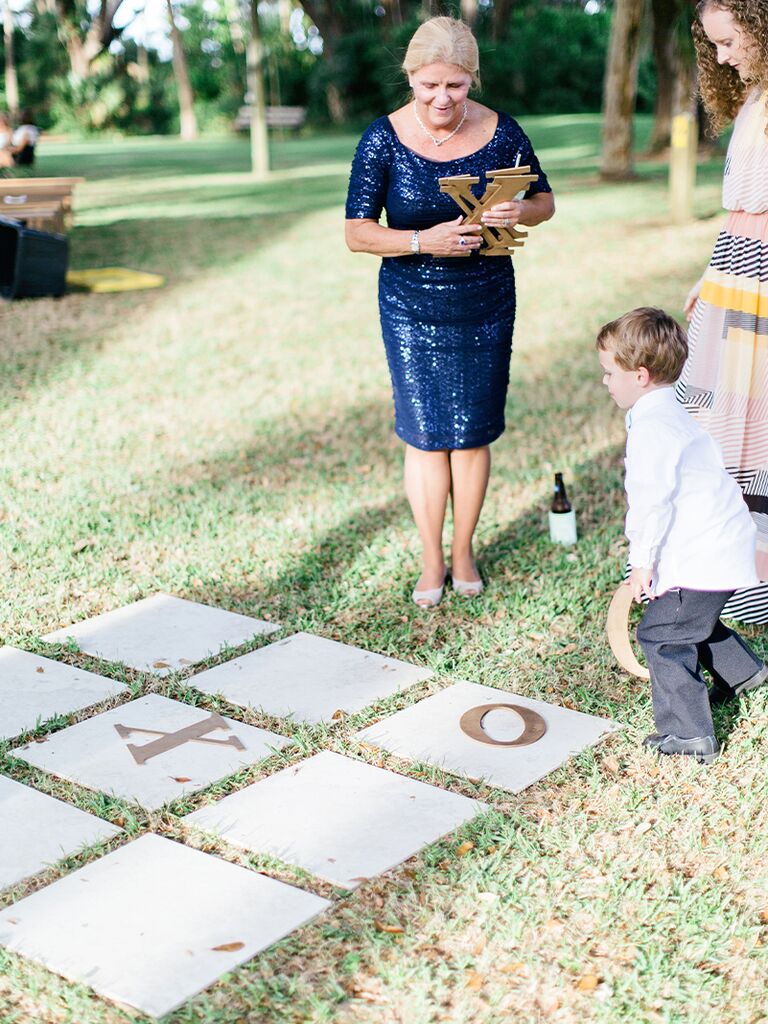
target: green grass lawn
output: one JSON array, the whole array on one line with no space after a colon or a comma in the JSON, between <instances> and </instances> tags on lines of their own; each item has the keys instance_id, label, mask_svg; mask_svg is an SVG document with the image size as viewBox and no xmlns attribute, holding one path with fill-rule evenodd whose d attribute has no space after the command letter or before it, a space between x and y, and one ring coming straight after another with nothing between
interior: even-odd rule
<instances>
[{"instance_id":1,"label":"green grass lawn","mask_svg":"<svg viewBox=\"0 0 768 1024\"><path fill-rule=\"evenodd\" d=\"M161 139L50 145L40 155L39 174L84 174L71 241L73 267L123 265L167 275L163 290L5 304L1 314L0 477L3 641L90 667L96 663L38 638L48 631L161 590L282 623L285 635L301 629L432 667L434 680L327 728L279 727L300 739L298 747L155 814L61 782L21 763L0 743L0 770L123 825L130 837L152 829L330 896L332 889L279 862L248 856L186 829L176 816L320 749L334 749L490 802L491 812L402 867L350 894L334 892L335 908L171 1015L172 1024L285 1024L289 1022L655 1022L751 1024L765 1019L768 958L766 694L717 715L726 753L714 767L654 759L638 746L652 725L648 686L618 671L604 638L605 610L623 571L622 417L603 392L592 342L598 325L637 304L659 304L679 314L686 292L705 265L720 224L718 159L702 164L696 198L697 220L682 228L668 224L664 162L640 160L636 183L606 186L596 179L599 119L588 115L524 119L558 195L556 219L535 229L516 260L519 300L506 433L493 447L494 470L476 549L488 587L471 603L449 595L433 613L415 609L408 597L418 573L417 544L401 485L401 446L393 434L390 390L377 319L375 258L347 253L342 239L343 201L353 136L294 138L274 145L274 176L264 184L249 179L244 140L206 139L191 145ZM456 680L467 679L621 720L624 731L517 796L379 754L354 742L355 730ZM0 951L0 1022L103 1024L137 1018L18 958ZM545 523L552 473L563 470L578 513L581 541L573 553L550 546ZM272 728L277 722L196 693L183 673L160 682L115 666L98 667L141 692L162 692ZM103 852L103 847L54 866L46 875L3 895L3 906ZM42 725L35 738L85 715ZM766 655L763 633L747 630Z\"/></svg>"}]
</instances>

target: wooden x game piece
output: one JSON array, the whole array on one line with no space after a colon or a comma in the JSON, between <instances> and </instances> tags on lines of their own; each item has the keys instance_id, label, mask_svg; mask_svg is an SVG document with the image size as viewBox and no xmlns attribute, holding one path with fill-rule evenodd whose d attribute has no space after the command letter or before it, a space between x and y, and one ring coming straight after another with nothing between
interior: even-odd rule
<instances>
[{"instance_id":1,"label":"wooden x game piece","mask_svg":"<svg viewBox=\"0 0 768 1024\"><path fill-rule=\"evenodd\" d=\"M470 188L480 182L479 177L464 175L439 179L440 191L450 195L466 215L465 224L480 224L483 212L502 202L513 200L518 193L527 189L530 184L538 180L538 175L531 175L529 165L485 172L488 182L484 195L478 200ZM482 225L483 246L479 253L485 256L510 255L510 251L523 245L528 233L513 226L508 228Z\"/></svg>"},{"instance_id":2,"label":"wooden x game piece","mask_svg":"<svg viewBox=\"0 0 768 1024\"><path fill-rule=\"evenodd\" d=\"M218 746L230 746L239 750L244 750L245 746L238 736L233 735L224 739L210 739L206 734L218 730L230 731L230 726L222 716L212 711L207 718L172 732L168 732L140 727L115 724L114 727L120 737L127 740L135 732L151 735L157 735L158 739L139 745L131 743L126 744L128 750L137 764L142 765L151 758L192 741L211 744Z\"/></svg>"}]
</instances>

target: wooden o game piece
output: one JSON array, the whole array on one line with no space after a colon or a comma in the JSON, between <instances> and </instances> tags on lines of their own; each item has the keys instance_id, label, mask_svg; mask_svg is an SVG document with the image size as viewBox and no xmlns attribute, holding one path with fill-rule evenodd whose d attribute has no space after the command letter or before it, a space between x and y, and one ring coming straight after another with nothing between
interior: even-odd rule
<instances>
[{"instance_id":1,"label":"wooden o game piece","mask_svg":"<svg viewBox=\"0 0 768 1024\"><path fill-rule=\"evenodd\" d=\"M546 722L540 714L527 707L510 703L492 703L471 708L462 715L459 723L462 731L472 739L486 744L510 747L526 746L534 743L542 737L546 731ZM487 734L482 726L482 721L489 712L498 709L512 710L522 719L524 727L523 732L516 739L509 741L496 740Z\"/></svg>"},{"instance_id":2,"label":"wooden o game piece","mask_svg":"<svg viewBox=\"0 0 768 1024\"><path fill-rule=\"evenodd\" d=\"M452 197L466 215L465 224L481 224L481 217L484 211L502 202L513 200L518 193L527 189L530 184L538 180L538 175L532 175L528 166L486 171L488 183L482 198L478 199L471 190L471 186L478 184L481 178L467 175L439 178L440 190ZM485 246L479 251L482 256L509 255L511 250L522 246L528 233L514 226L506 228L482 225L482 236Z\"/></svg>"},{"instance_id":3,"label":"wooden o game piece","mask_svg":"<svg viewBox=\"0 0 768 1024\"><path fill-rule=\"evenodd\" d=\"M640 664L632 648L629 637L629 614L633 599L631 588L627 582L623 582L617 589L610 603L608 613L606 625L606 632L610 647L620 666L629 673L639 678L646 680L650 680L650 674L648 669Z\"/></svg>"}]
</instances>

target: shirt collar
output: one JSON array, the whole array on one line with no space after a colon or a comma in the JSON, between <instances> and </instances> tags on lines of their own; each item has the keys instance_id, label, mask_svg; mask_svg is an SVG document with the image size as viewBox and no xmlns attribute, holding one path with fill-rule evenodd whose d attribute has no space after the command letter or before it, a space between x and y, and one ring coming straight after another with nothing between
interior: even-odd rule
<instances>
[{"instance_id":1,"label":"shirt collar","mask_svg":"<svg viewBox=\"0 0 768 1024\"><path fill-rule=\"evenodd\" d=\"M629 430L634 422L653 414L657 409L670 404L677 404L674 385L657 388L640 397L627 412L625 418L626 429Z\"/></svg>"}]
</instances>

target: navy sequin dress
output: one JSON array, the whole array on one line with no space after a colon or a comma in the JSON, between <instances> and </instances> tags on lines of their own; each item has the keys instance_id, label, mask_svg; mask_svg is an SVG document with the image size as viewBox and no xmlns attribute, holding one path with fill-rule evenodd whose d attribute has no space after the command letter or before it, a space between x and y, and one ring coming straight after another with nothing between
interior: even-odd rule
<instances>
[{"instance_id":1,"label":"navy sequin dress","mask_svg":"<svg viewBox=\"0 0 768 1024\"><path fill-rule=\"evenodd\" d=\"M489 444L502 434L515 310L515 284L511 257L483 257L474 252L469 257L449 258L413 255L383 258L379 278L379 302L382 330L394 393L396 434L407 443L422 450L475 448ZM486 189L485 171L526 164L540 179L529 187L527 196L551 190L525 133L512 117L500 112L494 137L476 153L449 161L435 161L415 153L400 142L388 117L380 117L366 130L357 148L352 167L346 209L346 218L378 218L386 209L388 227L399 229L425 229L457 217L460 211L451 197L439 191L438 178L457 175L480 176L480 183L472 189L479 198Z\"/></svg>"}]
</instances>

